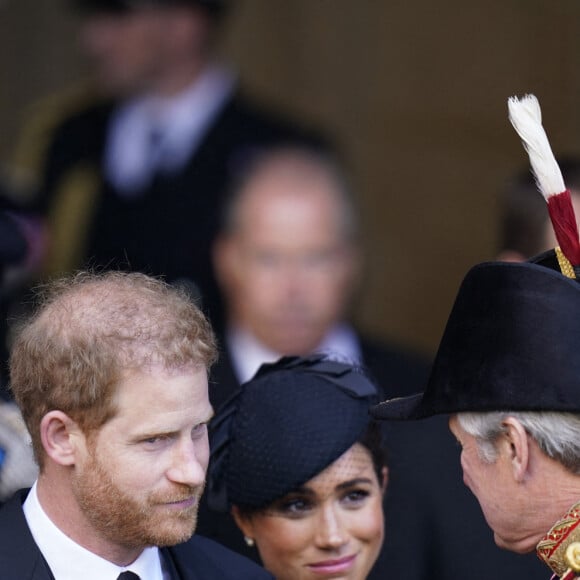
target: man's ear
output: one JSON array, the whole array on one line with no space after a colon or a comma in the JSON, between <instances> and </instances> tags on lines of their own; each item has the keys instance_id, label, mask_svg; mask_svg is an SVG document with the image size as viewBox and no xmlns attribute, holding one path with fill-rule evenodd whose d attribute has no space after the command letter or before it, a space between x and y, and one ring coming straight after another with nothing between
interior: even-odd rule
<instances>
[{"instance_id":1,"label":"man's ear","mask_svg":"<svg viewBox=\"0 0 580 580\"><path fill-rule=\"evenodd\" d=\"M65 466L75 465L77 451L80 440L84 441L84 436L78 424L65 413L57 410L49 411L42 419L41 422L40 431L42 444L46 454L56 463Z\"/></svg>"},{"instance_id":2,"label":"man's ear","mask_svg":"<svg viewBox=\"0 0 580 580\"><path fill-rule=\"evenodd\" d=\"M502 422L506 430L504 443L508 446L507 450L509 458L511 462L514 477L517 482L523 482L529 470L530 454L530 449L528 435L521 423L513 417L508 417Z\"/></svg>"},{"instance_id":3,"label":"man's ear","mask_svg":"<svg viewBox=\"0 0 580 580\"><path fill-rule=\"evenodd\" d=\"M231 513L238 527L246 538L255 539L253 521L251 517L245 516L241 514L237 506L232 506Z\"/></svg>"}]
</instances>

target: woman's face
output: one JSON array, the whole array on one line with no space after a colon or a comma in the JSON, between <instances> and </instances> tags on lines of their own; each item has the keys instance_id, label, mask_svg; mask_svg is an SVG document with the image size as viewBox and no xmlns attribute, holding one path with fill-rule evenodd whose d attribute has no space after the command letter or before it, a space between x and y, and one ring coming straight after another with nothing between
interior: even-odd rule
<instances>
[{"instance_id":1,"label":"woman's face","mask_svg":"<svg viewBox=\"0 0 580 580\"><path fill-rule=\"evenodd\" d=\"M368 450L358 442L327 468L296 491L275 502L265 511L243 518L234 510L236 520L246 536L254 539L265 567L279 580L333 579L364 580L377 558L383 541L384 529L382 498L386 483L387 471L385 467L383 482L379 482Z\"/></svg>"}]
</instances>

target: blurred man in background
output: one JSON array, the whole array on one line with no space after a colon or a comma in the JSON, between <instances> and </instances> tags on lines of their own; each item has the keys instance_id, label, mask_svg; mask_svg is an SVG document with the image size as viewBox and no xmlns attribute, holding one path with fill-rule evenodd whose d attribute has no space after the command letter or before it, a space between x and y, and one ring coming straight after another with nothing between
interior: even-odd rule
<instances>
[{"instance_id":1,"label":"blurred man in background","mask_svg":"<svg viewBox=\"0 0 580 580\"><path fill-rule=\"evenodd\" d=\"M427 363L421 357L391 346L387 349L376 342L360 335L349 320L351 305L361 273L358 222L352 194L339 166L330 156L312 149L280 147L264 154L254 162L237 184L225 212L223 227L214 247L215 268L226 299L227 322L221 368L230 365L231 375L217 380L212 397L216 407L229 395L228 386L249 380L263 362L272 362L284 354L306 354L316 351L330 351L353 361L372 363L376 371L389 381L390 389L397 394L411 392L426 379Z\"/></svg>"},{"instance_id":2,"label":"blurred man in background","mask_svg":"<svg viewBox=\"0 0 580 580\"><path fill-rule=\"evenodd\" d=\"M181 280L198 287L213 321L219 319L220 303L208 254L228 182L260 147L283 140L318 140L295 125L257 107L241 95L235 74L215 60L215 47L226 9L226 0L72 0L80 15L80 39L93 67L94 81L89 90L43 110L36 123L27 129L17 155L17 171L36 178L34 206L49 219L49 241L45 273L61 273L83 265L129 269L165 275L169 281Z\"/></svg>"},{"instance_id":3,"label":"blurred man in background","mask_svg":"<svg viewBox=\"0 0 580 580\"><path fill-rule=\"evenodd\" d=\"M342 171L333 158L305 148L277 148L257 159L238 183L227 206L222 229L214 248L215 267L227 302L227 323L219 362L212 372L209 397L216 409L265 362L275 360L282 354L305 354L315 351L329 351L366 366L386 396L395 397L421 391L427 381L428 363L420 356L394 345L378 343L360 333L349 318L362 268L359 227L353 197ZM461 483L455 448L445 421L437 418L421 426L389 424L386 429L390 469L389 489L386 499L386 538L380 558L369 578L401 578L417 580L511 579L520 572L528 573L527 578L544 579L540 563L496 552L490 533L479 519L478 505ZM230 519L210 511L202 504L198 530L249 556L258 557L247 547Z\"/></svg>"}]
</instances>

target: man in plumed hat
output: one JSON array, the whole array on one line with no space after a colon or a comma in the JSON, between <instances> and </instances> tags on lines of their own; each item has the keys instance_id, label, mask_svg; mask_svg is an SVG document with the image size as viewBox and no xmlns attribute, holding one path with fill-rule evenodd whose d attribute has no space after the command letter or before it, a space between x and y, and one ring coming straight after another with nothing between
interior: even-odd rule
<instances>
[{"instance_id":1,"label":"man in plumed hat","mask_svg":"<svg viewBox=\"0 0 580 580\"><path fill-rule=\"evenodd\" d=\"M49 100L23 132L24 141L18 148L17 175L27 174L33 182L34 206L48 219L48 242L43 274L55 275L83 266L130 269L178 280L193 288L195 283L203 297L206 311L218 321L221 303L208 252L229 182L257 149L281 141L322 141L317 134L245 97L234 71L216 57L216 46L228 8L226 0L69 0L79 15L80 41L94 72L91 84Z\"/></svg>"},{"instance_id":2,"label":"man in plumed hat","mask_svg":"<svg viewBox=\"0 0 580 580\"><path fill-rule=\"evenodd\" d=\"M477 265L468 272L460 288L446 326L425 391L415 395L386 401L371 409L376 418L399 420L418 419L449 413L449 426L460 445L464 481L477 498L498 546L517 553L536 552L559 579L569 580L580 576L580 246L570 193L564 186L559 169L542 134L538 103L530 96L520 101L510 101L511 120L526 144L540 191L544 194L559 246L524 263L490 262Z\"/></svg>"}]
</instances>

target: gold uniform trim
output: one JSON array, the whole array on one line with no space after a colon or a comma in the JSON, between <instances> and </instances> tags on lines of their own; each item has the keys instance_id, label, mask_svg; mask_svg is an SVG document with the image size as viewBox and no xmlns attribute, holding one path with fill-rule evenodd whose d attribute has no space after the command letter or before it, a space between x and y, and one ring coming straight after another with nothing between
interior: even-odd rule
<instances>
[{"instance_id":1,"label":"gold uniform trim","mask_svg":"<svg viewBox=\"0 0 580 580\"><path fill-rule=\"evenodd\" d=\"M558 261L562 274L569 278L576 279L576 276L572 265L566 257L560 248L561 247L556 247L555 250Z\"/></svg>"},{"instance_id":2,"label":"gold uniform trim","mask_svg":"<svg viewBox=\"0 0 580 580\"><path fill-rule=\"evenodd\" d=\"M536 548L538 556L548 565L557 576L563 580L571 580L578 577L580 569L580 502L571 507L565 515L552 527L548 533L538 544Z\"/></svg>"}]
</instances>

